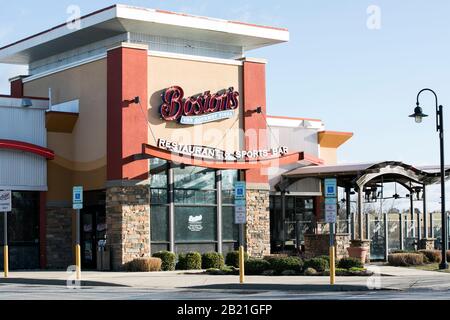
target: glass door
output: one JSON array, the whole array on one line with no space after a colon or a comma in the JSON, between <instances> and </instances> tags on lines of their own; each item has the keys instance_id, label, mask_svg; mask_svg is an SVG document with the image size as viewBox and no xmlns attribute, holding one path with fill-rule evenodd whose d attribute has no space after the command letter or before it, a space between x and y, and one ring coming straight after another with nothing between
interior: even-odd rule
<instances>
[{"instance_id":1,"label":"glass door","mask_svg":"<svg viewBox=\"0 0 450 320\"><path fill-rule=\"evenodd\" d=\"M81 228L80 232L81 242L81 256L82 268L93 269L97 268L97 256L98 242L106 239L106 221L105 206L86 206L81 212Z\"/></svg>"},{"instance_id":2,"label":"glass door","mask_svg":"<svg viewBox=\"0 0 450 320\"><path fill-rule=\"evenodd\" d=\"M386 239L385 234L385 223L383 219L383 215L375 214L368 214L370 235L370 255L371 259L376 260L381 260L385 259L385 243Z\"/></svg>"}]
</instances>

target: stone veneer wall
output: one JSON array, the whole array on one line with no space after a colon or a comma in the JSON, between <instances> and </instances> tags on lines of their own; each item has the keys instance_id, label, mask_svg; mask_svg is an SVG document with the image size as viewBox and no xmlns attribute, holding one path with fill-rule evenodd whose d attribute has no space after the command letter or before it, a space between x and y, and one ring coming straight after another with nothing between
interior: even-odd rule
<instances>
[{"instance_id":1,"label":"stone veneer wall","mask_svg":"<svg viewBox=\"0 0 450 320\"><path fill-rule=\"evenodd\" d=\"M137 258L150 256L150 206L149 189L147 185L136 185L134 186L121 186L108 188L106 192L106 208L107 230L107 244L111 252L112 270L120 270L125 263Z\"/></svg>"},{"instance_id":2,"label":"stone veneer wall","mask_svg":"<svg viewBox=\"0 0 450 320\"><path fill-rule=\"evenodd\" d=\"M269 199L269 190L255 190L247 189L246 194L247 218L246 238L247 252L251 257L262 257L270 254L270 222Z\"/></svg>"},{"instance_id":3,"label":"stone veneer wall","mask_svg":"<svg viewBox=\"0 0 450 320\"><path fill-rule=\"evenodd\" d=\"M311 258L323 255L329 255L329 247L330 241L329 234L304 234L305 244L305 251L304 258ZM344 257L348 257L347 249L350 245L350 234L335 234L335 248L336 258L340 259Z\"/></svg>"},{"instance_id":4,"label":"stone veneer wall","mask_svg":"<svg viewBox=\"0 0 450 320\"><path fill-rule=\"evenodd\" d=\"M72 208L58 208L47 208L46 213L47 213L46 238L47 264L47 268L52 269L65 269L69 266L74 264L72 230L72 218L74 213Z\"/></svg>"}]
</instances>

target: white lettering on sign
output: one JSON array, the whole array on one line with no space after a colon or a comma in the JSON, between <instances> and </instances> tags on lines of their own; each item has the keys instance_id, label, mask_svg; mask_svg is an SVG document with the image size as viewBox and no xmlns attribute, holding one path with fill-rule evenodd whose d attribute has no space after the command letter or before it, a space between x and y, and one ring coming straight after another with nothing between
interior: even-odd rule
<instances>
[{"instance_id":1,"label":"white lettering on sign","mask_svg":"<svg viewBox=\"0 0 450 320\"><path fill-rule=\"evenodd\" d=\"M12 196L11 191L0 191L0 212L8 212L12 211Z\"/></svg>"},{"instance_id":2,"label":"white lettering on sign","mask_svg":"<svg viewBox=\"0 0 450 320\"><path fill-rule=\"evenodd\" d=\"M229 152L214 148L202 146L188 145L182 145L175 142L171 142L164 139L158 139L158 148L165 149L172 152L181 154L203 158L219 160L230 160L251 159L266 158L270 156L274 156L277 157L282 156L288 153L288 147L283 146L275 148L260 150L241 151Z\"/></svg>"}]
</instances>

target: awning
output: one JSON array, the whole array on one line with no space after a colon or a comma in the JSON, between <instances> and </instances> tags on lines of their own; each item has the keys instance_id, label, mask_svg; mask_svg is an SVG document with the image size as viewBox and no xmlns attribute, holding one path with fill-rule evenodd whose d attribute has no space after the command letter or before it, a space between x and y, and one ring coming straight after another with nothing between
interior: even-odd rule
<instances>
[{"instance_id":1,"label":"awning","mask_svg":"<svg viewBox=\"0 0 450 320\"><path fill-rule=\"evenodd\" d=\"M253 160L248 159L240 161L222 161L188 156L181 154L171 152L167 150L161 149L151 145L144 144L142 154L135 155L134 160L139 160L151 158L158 158L182 164L224 170L229 169L240 170L259 169L273 167L278 167L289 164L301 162L310 165L317 165L324 164L322 160L303 152L290 153L279 157L261 158Z\"/></svg>"}]
</instances>

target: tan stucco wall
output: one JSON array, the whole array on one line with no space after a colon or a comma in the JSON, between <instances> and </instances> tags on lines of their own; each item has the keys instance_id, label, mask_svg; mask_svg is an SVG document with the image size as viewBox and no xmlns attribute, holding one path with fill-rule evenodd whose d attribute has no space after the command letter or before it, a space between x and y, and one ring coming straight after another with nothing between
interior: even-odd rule
<instances>
[{"instance_id":1,"label":"tan stucco wall","mask_svg":"<svg viewBox=\"0 0 450 320\"><path fill-rule=\"evenodd\" d=\"M47 97L49 88L52 88L52 103L57 104L78 99L80 100L80 114L72 133L48 133L48 147L55 151L56 158L49 163L48 170L49 201L71 200L71 189L74 184L82 184L86 190L104 189L106 178L106 153L107 115L106 111L107 101L107 63L105 58L88 64L66 70L28 82L24 83L24 94L28 96L36 96Z\"/></svg>"},{"instance_id":2,"label":"tan stucco wall","mask_svg":"<svg viewBox=\"0 0 450 320\"><path fill-rule=\"evenodd\" d=\"M320 147L320 158L324 160L325 163L323 164L328 165L333 165L337 164L337 150L336 148L332 148Z\"/></svg>"},{"instance_id":3,"label":"tan stucco wall","mask_svg":"<svg viewBox=\"0 0 450 320\"><path fill-rule=\"evenodd\" d=\"M213 147L228 151L234 151L242 149L242 136L240 137L239 130L242 126L242 119L241 115L243 107L242 66L160 57L150 57L148 71L150 104L148 115L151 128L156 138L164 139L186 145L200 145ZM191 126L181 125L175 122L168 122L160 118L159 110L162 103L161 95L165 89L175 85L182 87L186 97L201 94L208 90L212 94L232 87L240 93L239 100L239 109L237 109L233 118L213 122L201 125ZM151 131L149 129L149 144L157 145ZM228 134L224 138L224 134L229 130Z\"/></svg>"}]
</instances>

